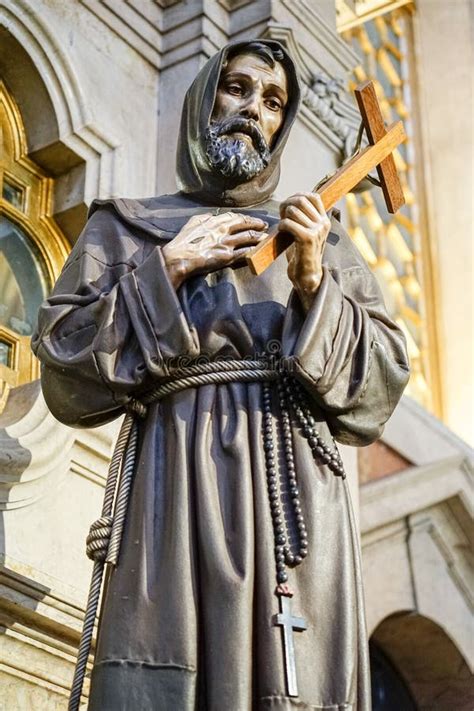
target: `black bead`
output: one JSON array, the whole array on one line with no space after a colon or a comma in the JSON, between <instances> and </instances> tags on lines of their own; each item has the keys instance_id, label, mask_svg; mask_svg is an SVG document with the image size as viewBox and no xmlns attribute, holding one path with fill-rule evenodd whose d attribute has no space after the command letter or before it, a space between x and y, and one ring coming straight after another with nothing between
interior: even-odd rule
<instances>
[{"instance_id":1,"label":"black bead","mask_svg":"<svg viewBox=\"0 0 474 711\"><path fill-rule=\"evenodd\" d=\"M288 576L286 572L282 571L277 573L277 582L279 583L283 583L287 582L288 578Z\"/></svg>"},{"instance_id":2,"label":"black bead","mask_svg":"<svg viewBox=\"0 0 474 711\"><path fill-rule=\"evenodd\" d=\"M276 564L276 568L278 572L284 572L286 567L284 560L283 562L279 562Z\"/></svg>"},{"instance_id":3,"label":"black bead","mask_svg":"<svg viewBox=\"0 0 474 711\"><path fill-rule=\"evenodd\" d=\"M290 553L286 555L286 561L288 565L293 565L295 560L295 558L293 554Z\"/></svg>"},{"instance_id":4,"label":"black bead","mask_svg":"<svg viewBox=\"0 0 474 711\"><path fill-rule=\"evenodd\" d=\"M307 556L308 550L307 552L307 548L300 548L299 555L301 559L303 559Z\"/></svg>"},{"instance_id":5,"label":"black bead","mask_svg":"<svg viewBox=\"0 0 474 711\"><path fill-rule=\"evenodd\" d=\"M286 537L284 534L280 534L276 536L276 540L277 544L282 545L284 545L286 542Z\"/></svg>"},{"instance_id":6,"label":"black bead","mask_svg":"<svg viewBox=\"0 0 474 711\"><path fill-rule=\"evenodd\" d=\"M297 565L301 563L302 561L302 557L300 555L296 555L295 558L295 564Z\"/></svg>"},{"instance_id":7,"label":"black bead","mask_svg":"<svg viewBox=\"0 0 474 711\"><path fill-rule=\"evenodd\" d=\"M300 523L299 521L297 525L300 532L305 532L306 530L306 526L304 522L305 521L301 521Z\"/></svg>"},{"instance_id":8,"label":"black bead","mask_svg":"<svg viewBox=\"0 0 474 711\"><path fill-rule=\"evenodd\" d=\"M306 530L302 531L300 531L299 536L301 540L301 546L307 540L308 536L308 535Z\"/></svg>"}]
</instances>

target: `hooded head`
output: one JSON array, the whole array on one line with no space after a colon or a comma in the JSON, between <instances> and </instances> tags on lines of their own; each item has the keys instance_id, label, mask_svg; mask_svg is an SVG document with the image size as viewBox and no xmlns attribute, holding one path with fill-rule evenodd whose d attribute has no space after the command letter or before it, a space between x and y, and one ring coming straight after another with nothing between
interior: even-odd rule
<instances>
[{"instance_id":1,"label":"hooded head","mask_svg":"<svg viewBox=\"0 0 474 711\"><path fill-rule=\"evenodd\" d=\"M282 45L272 40L259 40L252 42L239 42L229 44L211 58L201 70L186 94L183 109L177 155L177 177L180 190L198 200L213 204L241 207L256 205L265 201L272 195L278 183L280 172L280 158L298 109L300 97L300 90L294 63ZM232 109L232 95L223 107L219 88L223 71L243 55L256 60L252 63L260 66L285 84L282 111L274 110L274 120L270 111L266 119L259 118L257 111L253 117L251 109ZM270 49L268 62L248 46L257 44ZM272 70L273 57L277 57ZM238 107L238 100L233 103Z\"/></svg>"}]
</instances>

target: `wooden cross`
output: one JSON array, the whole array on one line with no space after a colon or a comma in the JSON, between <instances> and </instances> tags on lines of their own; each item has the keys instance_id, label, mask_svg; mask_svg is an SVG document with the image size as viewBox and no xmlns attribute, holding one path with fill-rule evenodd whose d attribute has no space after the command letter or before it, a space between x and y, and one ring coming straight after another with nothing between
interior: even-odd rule
<instances>
[{"instance_id":1,"label":"wooden cross","mask_svg":"<svg viewBox=\"0 0 474 711\"><path fill-rule=\"evenodd\" d=\"M340 199L354 188L372 169L376 167L386 203L389 212L394 213L404 204L405 200L392 153L395 148L407 138L401 120L386 128L372 81L368 81L355 88L355 94L369 143L367 147L355 155L321 186L317 190L327 212ZM278 232L277 225L270 230L268 237L252 250L246 259L251 271L257 275L261 273L284 251L293 243L293 237L287 233Z\"/></svg>"},{"instance_id":2,"label":"wooden cross","mask_svg":"<svg viewBox=\"0 0 474 711\"><path fill-rule=\"evenodd\" d=\"M296 670L295 651L294 647L293 630L302 631L307 629L307 623L303 618L293 616L291 610L291 596L284 595L280 595L280 614L274 615L274 624L282 627L285 664L285 671L287 686L287 692L289 697L298 697L298 692Z\"/></svg>"}]
</instances>

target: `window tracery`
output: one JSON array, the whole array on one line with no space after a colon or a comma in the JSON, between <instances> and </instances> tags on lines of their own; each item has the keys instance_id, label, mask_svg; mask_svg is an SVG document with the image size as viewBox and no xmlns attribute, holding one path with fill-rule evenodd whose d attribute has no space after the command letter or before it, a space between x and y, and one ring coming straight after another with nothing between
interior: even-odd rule
<instances>
[{"instance_id":1,"label":"window tracery","mask_svg":"<svg viewBox=\"0 0 474 711\"><path fill-rule=\"evenodd\" d=\"M412 39L411 16L414 10L412 4L375 1L356 3L358 13L340 15L342 35L362 59L350 82L351 91L359 83L369 79L373 80L386 124L402 119L409 139L393 153L407 202L395 216L388 213L377 190L349 194L346 199L350 235L374 272L382 289L388 310L406 335L412 371L411 379L406 392L429 410L441 417L442 411L434 289L430 245L422 226L420 173L414 174L417 163L417 130L415 110L414 79L412 69Z\"/></svg>"}]
</instances>

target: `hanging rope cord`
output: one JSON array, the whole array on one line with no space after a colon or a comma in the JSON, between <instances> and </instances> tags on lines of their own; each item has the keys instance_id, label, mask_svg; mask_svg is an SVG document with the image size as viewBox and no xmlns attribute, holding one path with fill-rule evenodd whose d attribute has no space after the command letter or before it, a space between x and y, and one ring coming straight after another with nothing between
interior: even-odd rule
<instances>
[{"instance_id":1,"label":"hanging rope cord","mask_svg":"<svg viewBox=\"0 0 474 711\"><path fill-rule=\"evenodd\" d=\"M146 418L148 406L159 401L168 395L188 388L211 384L221 384L235 382L251 382L274 381L280 376L279 370L262 361L240 360L227 360L195 365L176 369L159 385L141 400L131 399L126 407L127 411L120 430L108 472L101 515L91 526L86 542L86 553L94 562L93 570L69 703L67 711L78 711L79 707L101 591L105 564L117 566L121 541L128 505L136 456L138 440L138 420Z\"/></svg>"}]
</instances>

